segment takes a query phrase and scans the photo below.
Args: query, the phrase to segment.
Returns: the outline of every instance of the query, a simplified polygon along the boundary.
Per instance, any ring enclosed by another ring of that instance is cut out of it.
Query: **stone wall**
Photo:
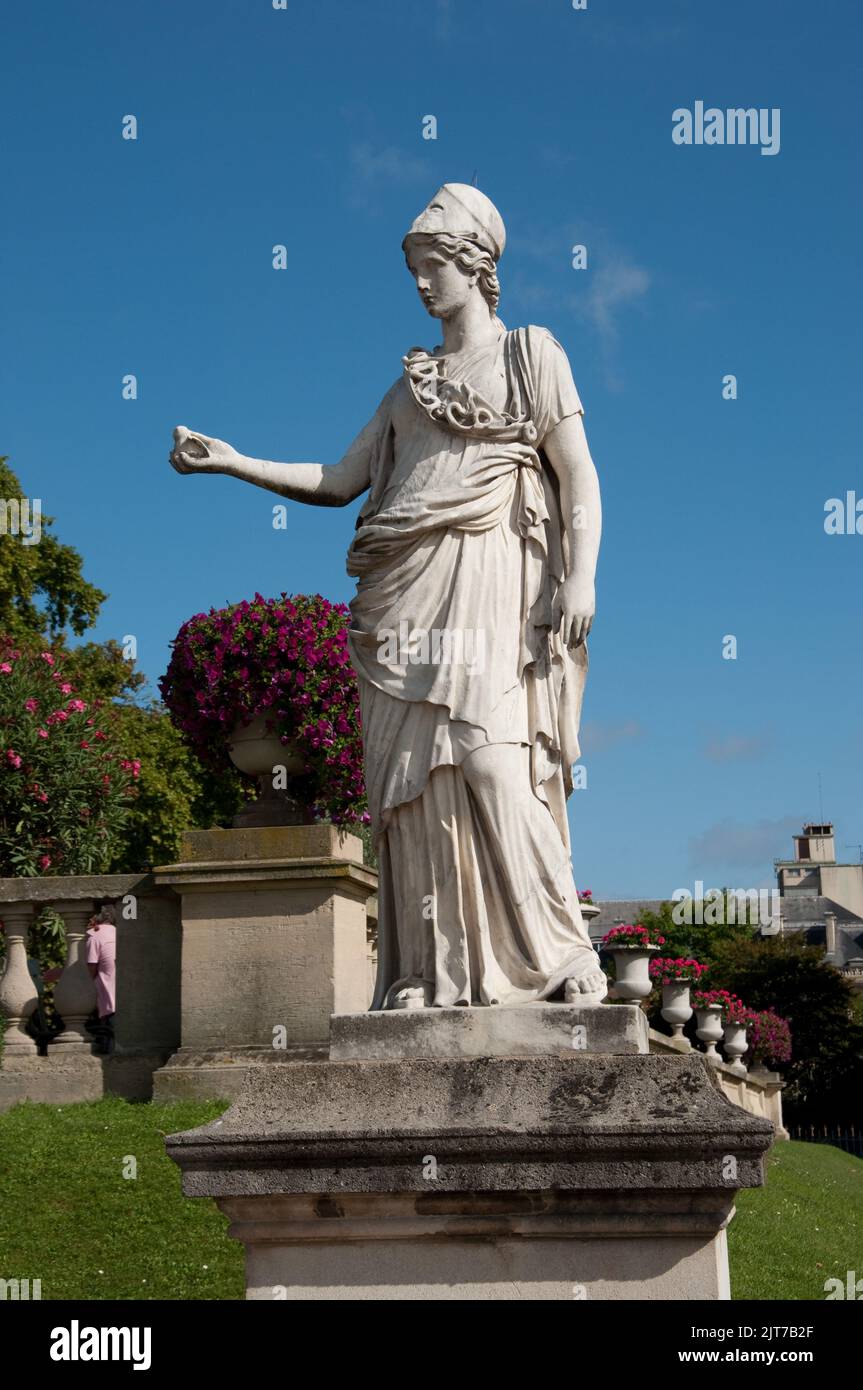
[[[118,1094],[130,1099],[147,1099],[152,1093],[152,1076],[179,1046],[181,1033],[181,957],[182,935],[179,897],[169,889],[156,885],[151,875],[51,876],[37,879],[0,879],[0,922],[26,912],[33,916],[46,906],[61,905],[68,928],[76,916],[78,928],[95,908],[109,901],[117,906],[117,979],[116,1052],[110,1057],[93,1057],[87,1048],[49,1046],[47,1057],[16,1048],[9,1032],[0,1067],[0,1110],[25,1099],[44,1102],[93,1100],[105,1094]]]

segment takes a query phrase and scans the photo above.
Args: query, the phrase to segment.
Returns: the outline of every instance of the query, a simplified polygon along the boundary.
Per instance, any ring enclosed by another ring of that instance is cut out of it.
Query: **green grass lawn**
[[[227,1222],[210,1199],[192,1200],[181,1195],[179,1168],[165,1155],[164,1136],[215,1119],[227,1106],[223,1103],[133,1104],[114,1098],[62,1107],[25,1103],[0,1116],[0,1277],[42,1279],[42,1299],[240,1299],[244,1297],[243,1247],[226,1235]],[[128,1156],[137,1160],[137,1177],[124,1177]]]
[[[226,1235],[227,1222],[211,1200],[183,1198],[178,1167],[164,1155],[164,1135],[211,1121],[226,1108],[223,1103],[133,1104],[117,1099],[61,1107],[25,1103],[0,1117],[0,1278],[41,1278],[43,1299],[241,1299],[244,1291],[242,1247]],[[769,1157],[766,1188],[742,1191],[729,1232],[732,1291],[735,1299],[824,1299],[824,1279],[845,1276],[850,1268],[863,1277],[863,1162],[830,1146],[788,1142],[775,1145]],[[137,1177],[124,1177],[131,1157],[137,1161]]]
[[[727,1232],[733,1299],[757,1299],[823,1300],[825,1279],[837,1277],[845,1283],[847,1270],[856,1270],[856,1277],[863,1277],[863,1161],[830,1145],[798,1142],[775,1143],[766,1161],[766,1187],[741,1191],[737,1199],[737,1213]]]

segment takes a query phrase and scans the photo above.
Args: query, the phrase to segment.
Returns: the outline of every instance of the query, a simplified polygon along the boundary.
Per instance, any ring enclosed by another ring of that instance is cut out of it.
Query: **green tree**
[[[675,905],[665,901],[658,912],[644,911],[639,919],[654,937],[663,936],[662,956],[693,958],[710,967],[704,987],[727,989],[754,1010],[771,1009],[788,1020],[792,1031],[792,1061],[777,1068],[788,1084],[782,1100],[789,1124],[860,1123],[860,1096],[863,1092],[863,1001],[836,969],[825,960],[823,948],[808,946],[801,934],[761,937],[755,924],[728,924],[728,893],[718,913],[719,924],[677,923],[672,919]],[[660,991],[656,988],[645,1003],[651,1025],[663,1032]],[[686,1024],[686,1035],[695,1041],[695,1019]]]
[[[75,549],[60,542],[52,533],[54,518],[43,514],[41,521],[41,536],[37,544],[27,544],[23,534],[12,534],[7,512],[7,524],[0,532],[0,630],[20,642],[30,637],[56,639],[67,627],[76,635],[80,635],[94,623],[106,595],[82,577],[82,557]],[[2,456],[0,460],[0,498],[6,502],[21,501],[25,496],[19,480]]]
[[[122,846],[111,865],[112,872],[134,872],[178,859],[183,832],[193,826],[204,827],[229,824],[245,798],[240,778],[230,765],[221,773],[204,769],[162,707],[154,704],[143,708],[129,703],[117,709],[117,720],[124,747],[141,762],[136,797],[128,813]]]
[[[706,905],[693,903],[692,917],[717,916],[717,922],[675,922],[673,914],[680,915],[680,903],[662,902],[659,912],[644,910],[638,920],[650,931],[652,939],[661,936],[666,940],[661,949],[662,956],[692,958],[709,965],[722,945],[739,940],[747,941],[752,938],[754,926],[749,924],[749,912],[741,913],[735,901],[733,913],[729,908],[730,894],[725,889],[723,903],[716,903],[716,913],[706,912],[710,905]],[[742,923],[737,919],[745,917]]]
[[[0,530],[0,629],[19,647],[36,654],[48,644],[77,694],[89,704],[101,701],[111,706],[112,721],[126,757],[140,763],[134,800],[129,808],[122,837],[109,866],[112,871],[135,872],[177,857],[183,833],[189,827],[228,824],[244,799],[244,784],[232,766],[216,772],[204,767],[175,729],[161,703],[143,699],[147,680],[125,656],[117,641],[69,643],[70,637],[81,637],[95,622],[106,595],[83,577],[81,554],[53,536],[54,519],[43,515],[38,544],[26,544],[23,533],[13,534],[10,526]],[[0,498],[20,501],[25,496],[18,477],[0,457]]]
[[[143,673],[135,670],[133,663],[124,657],[122,647],[113,638],[102,643],[86,642],[64,650],[63,663],[71,681],[84,699],[110,701],[126,703],[139,700],[147,683],[147,678]]]
[[[863,1093],[863,1001],[844,977],[825,960],[822,948],[807,945],[801,933],[773,937],[723,942],[717,949],[710,974],[710,986],[729,989],[753,1009],[772,1009],[790,1022],[792,1033],[792,1061],[780,1068],[789,1086],[782,1100],[793,1123],[860,1123],[860,1098]]]

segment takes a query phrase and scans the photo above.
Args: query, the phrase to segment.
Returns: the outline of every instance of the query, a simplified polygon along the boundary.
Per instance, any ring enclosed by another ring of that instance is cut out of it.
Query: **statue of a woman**
[[[474,187],[446,183],[413,224],[402,245],[424,306],[443,326],[443,344],[430,352],[415,347],[403,360],[404,370],[339,464],[280,463],[249,459],[221,441],[178,428],[171,460],[177,471],[227,473],[295,500],[321,505],[344,505],[368,490],[348,557],[348,572],[358,580],[349,645],[360,685],[367,792],[380,865],[378,981],[372,1008],[529,1003],[561,995],[570,1002],[597,1003],[605,996],[605,980],[583,923],[571,869],[566,812],[587,663],[586,639],[594,614],[594,576],[601,526],[599,487],[566,354],[545,328],[507,331],[496,315],[499,293],[497,266],[506,235],[494,205]]]

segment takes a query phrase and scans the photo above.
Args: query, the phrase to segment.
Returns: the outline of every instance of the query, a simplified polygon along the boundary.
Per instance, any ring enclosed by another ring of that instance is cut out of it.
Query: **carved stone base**
[[[720,1094],[708,1063],[701,1056],[573,1055],[423,1058],[297,1063],[255,1069],[232,1108],[215,1124],[168,1138],[168,1151],[181,1167],[186,1195],[213,1195],[246,1247],[248,1297],[258,1299],[717,1299],[729,1297],[724,1229],[738,1188],[762,1184],[762,1157],[773,1138],[772,1125],[733,1106]]]

